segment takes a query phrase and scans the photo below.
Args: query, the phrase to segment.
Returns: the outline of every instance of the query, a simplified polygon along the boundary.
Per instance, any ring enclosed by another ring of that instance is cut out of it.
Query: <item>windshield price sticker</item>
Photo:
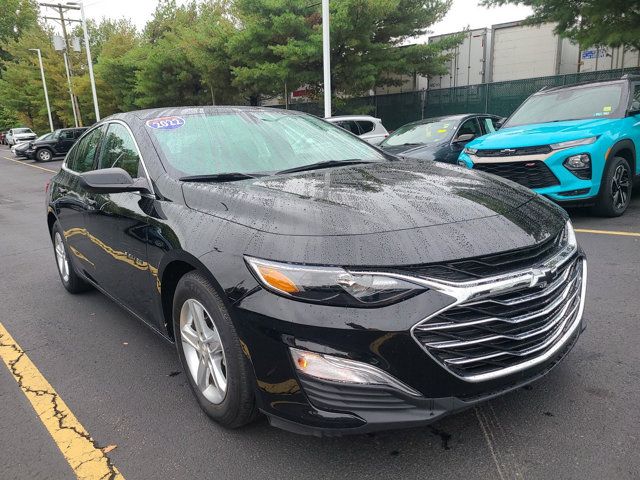
[[[181,127],[185,124],[185,120],[181,117],[175,116],[169,116],[165,117],[161,117],[149,120],[146,122],[146,126],[154,129],[163,130],[171,130],[176,129]]]

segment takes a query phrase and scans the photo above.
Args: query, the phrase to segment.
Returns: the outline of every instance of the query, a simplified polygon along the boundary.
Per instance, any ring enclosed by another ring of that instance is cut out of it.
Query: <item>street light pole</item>
[[[100,121],[100,115],[97,95],[94,75],[92,62],[89,42],[89,38],[84,9],[84,4],[82,0],[78,0],[78,2],[70,2],[66,5],[79,5],[80,9],[82,26],[87,57],[88,67],[95,111],[96,121]]]
[[[329,0],[322,0],[322,22],[323,44],[323,62],[324,84],[324,114],[325,118],[331,117],[331,83],[330,60],[330,25]]]
[[[69,64],[66,49],[63,53],[64,62],[65,66],[68,85],[72,106],[75,127],[78,128],[79,126],[75,100],[73,92],[70,74]]]
[[[39,49],[30,49],[28,50],[37,52],[42,80],[45,98],[49,121],[51,132],[55,131],[54,130],[50,105],[48,93],[44,71],[42,59],[41,50]]]

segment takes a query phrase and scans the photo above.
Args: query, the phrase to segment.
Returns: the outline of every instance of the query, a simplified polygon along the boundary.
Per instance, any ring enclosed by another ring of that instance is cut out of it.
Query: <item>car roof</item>
[[[498,115],[487,113],[470,113],[468,114],[459,114],[444,116],[435,117],[431,117],[411,122],[405,125],[416,125],[429,123],[436,122],[449,121],[453,122],[455,121],[459,122],[467,119],[472,117],[481,116],[486,116],[500,118]]]
[[[544,87],[533,95],[540,94],[552,92],[567,89],[578,88],[582,88],[592,86],[607,84],[622,84],[627,82],[630,80],[635,79],[635,76],[632,76],[626,77],[618,79],[610,80],[606,80],[583,82],[565,85],[554,87]]]
[[[337,116],[333,116],[324,120],[331,122],[333,121],[352,120],[357,120],[378,121],[382,121],[378,118],[374,117],[370,115],[341,115]]]
[[[276,108],[249,106],[182,106],[180,107],[170,107],[139,110],[115,114],[103,119],[103,121],[120,120],[127,122],[144,122],[148,120],[161,117],[194,115],[205,114],[235,113],[239,114],[243,112],[277,112],[290,115],[301,115],[305,113],[292,110],[287,110]]]

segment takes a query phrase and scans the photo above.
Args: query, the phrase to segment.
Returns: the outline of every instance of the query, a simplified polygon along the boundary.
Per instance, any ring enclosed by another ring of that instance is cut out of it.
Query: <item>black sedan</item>
[[[447,163],[456,164],[459,156],[467,143],[476,138],[494,132],[499,128],[501,117],[487,114],[465,114],[425,119],[407,124],[396,130],[379,145],[384,151],[403,158],[427,160],[433,160]]]
[[[61,282],[71,294],[95,287],[175,344],[190,386],[204,411],[223,426],[239,428],[264,413],[272,424],[292,431],[331,435],[426,424],[450,413],[533,381],[548,372],[570,350],[583,328],[582,313],[585,299],[586,261],[565,211],[527,189],[484,173],[431,162],[398,161],[350,134],[315,117],[289,111],[236,107],[193,107],[135,112],[111,116],[91,128],[68,153],[62,168],[47,187],[48,223]]]

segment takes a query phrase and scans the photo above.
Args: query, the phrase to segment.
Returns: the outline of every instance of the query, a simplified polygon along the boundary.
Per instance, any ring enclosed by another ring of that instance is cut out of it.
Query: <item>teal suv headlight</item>
[[[584,180],[590,180],[592,177],[592,173],[591,158],[589,154],[585,153],[570,156],[564,160],[563,164],[565,168],[566,168],[577,177]]]

